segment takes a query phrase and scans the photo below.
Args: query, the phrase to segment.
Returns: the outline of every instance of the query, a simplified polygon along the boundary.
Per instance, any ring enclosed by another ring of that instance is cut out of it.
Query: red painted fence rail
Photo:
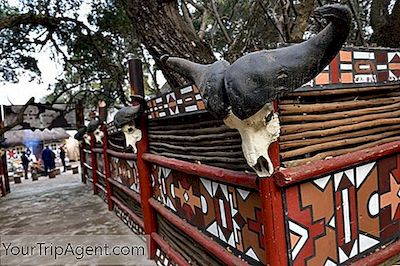
[[[235,171],[180,160],[149,153],[149,146],[147,126],[147,113],[139,118],[139,126],[144,137],[137,143],[138,155],[128,151],[113,150],[108,148],[107,128],[103,127],[105,145],[101,148],[95,147],[93,136],[90,150],[81,148],[81,152],[85,152],[91,155],[91,162],[82,162],[84,171],[91,170],[93,174],[93,190],[101,189],[106,193],[110,211],[114,203],[124,212],[150,236],[148,244],[148,254],[151,259],[155,259],[155,252],[158,247],[168,256],[171,261],[180,265],[189,265],[185,258],[157,233],[157,214],[161,216],[223,263],[229,265],[247,265],[247,262],[236,256],[197,228],[169,210],[153,197],[153,188],[151,182],[151,172],[153,164],[195,176],[256,191],[260,194],[262,208],[262,221],[264,228],[264,240],[266,264],[271,265],[287,265],[289,261],[289,255],[285,219],[284,199],[286,191],[290,186],[315,179],[325,175],[400,152],[400,141],[386,144],[356,152],[343,155],[331,159],[314,162],[307,165],[286,169],[279,168],[279,146],[277,142],[270,146],[269,152],[276,171],[271,178],[258,179],[255,174]],[[109,156],[127,160],[136,160],[141,194],[135,192],[128,187],[118,182],[111,177]],[[365,258],[355,262],[355,265],[375,265],[381,263],[400,252],[400,240],[393,243],[386,248],[369,255]],[[132,95],[143,95],[143,84],[141,66],[138,61],[129,61]],[[141,218],[113,194],[113,188],[118,188],[132,200],[140,204],[143,214],[143,219]],[[104,157],[106,188],[97,183],[97,165],[95,153],[102,153]],[[277,112],[277,104],[275,100],[274,107]]]
[[[161,215],[171,223],[194,240],[220,260],[228,265],[248,265],[246,262],[237,257],[230,253],[225,249],[213,240],[202,233],[196,228],[183,220],[168,210],[164,207],[157,201],[152,198],[149,201],[150,205]]]
[[[362,150],[335,157],[330,159],[314,162],[309,164],[277,171],[273,176],[277,185],[281,187],[286,187],[294,184],[312,179],[315,179],[321,176],[328,174],[363,163],[364,163],[395,153],[400,152],[400,141],[393,142]]]
[[[154,164],[170,168],[185,173],[208,178],[212,180],[244,187],[256,190],[258,189],[257,182],[257,176],[254,174],[250,174],[228,170],[221,168],[211,166],[192,163],[175,159],[169,158],[163,156],[147,153],[143,154],[143,159]]]

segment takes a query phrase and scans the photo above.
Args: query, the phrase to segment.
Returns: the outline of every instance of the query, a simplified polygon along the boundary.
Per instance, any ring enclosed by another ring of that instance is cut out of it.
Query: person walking
[[[66,154],[64,149],[63,146],[60,146],[60,158],[62,162],[62,164],[64,168],[63,172],[66,172],[66,167],[65,158]]]
[[[21,157],[21,161],[24,171],[25,175],[25,179],[28,179],[28,169],[30,160],[28,158],[25,151],[23,151]]]
[[[45,175],[48,175],[48,171],[52,169],[54,164],[53,161],[54,163],[53,155],[54,153],[50,150],[48,146],[46,146],[46,147],[42,152],[42,158],[44,165]]]

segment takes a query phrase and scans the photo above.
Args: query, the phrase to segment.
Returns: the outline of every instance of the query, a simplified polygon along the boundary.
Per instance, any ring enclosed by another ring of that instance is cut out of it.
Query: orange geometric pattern
[[[324,177],[320,177],[311,181],[296,185],[287,188],[284,193],[286,208],[287,243],[289,248],[289,265],[337,265],[348,264],[374,251],[383,245],[400,237],[400,155],[395,155],[339,172],[332,173]]]

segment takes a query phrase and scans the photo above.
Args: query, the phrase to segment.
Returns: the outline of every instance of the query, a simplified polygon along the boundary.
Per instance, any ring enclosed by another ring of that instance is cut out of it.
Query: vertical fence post
[[[4,183],[3,181],[4,171],[2,163],[0,163],[0,184],[1,196],[5,196],[6,194]],[[1,158],[2,156],[2,154],[0,154]],[[0,149],[0,153],[2,153],[1,151]]]
[[[0,163],[1,163],[4,170],[3,174],[4,180],[4,185],[6,193],[10,193],[10,185],[8,173],[7,164],[7,159],[6,155],[2,155],[4,156],[0,156]]]
[[[1,158],[0,165],[0,189],[1,194],[0,196],[4,196],[3,197],[6,195],[5,186],[4,181],[3,183],[4,170],[2,156],[3,158],[3,154],[0,148],[0,160]],[[0,104],[0,129],[3,128],[2,113],[2,109]],[[4,140],[3,139],[3,135],[0,135],[0,141]]]
[[[109,181],[110,175],[110,171],[109,160],[107,151],[108,147],[108,143],[107,128],[106,126],[107,122],[107,107],[106,102],[102,100],[98,104],[98,108],[99,118],[102,123],[100,131],[101,130],[102,131],[104,135],[103,142],[103,150],[102,154],[103,158],[103,163],[105,179],[106,193],[107,200],[108,210],[112,210],[113,208],[113,204],[111,199],[112,193],[111,195],[112,191],[111,185]]]
[[[6,194],[4,182],[5,183],[4,181],[3,183],[3,176],[4,176],[3,172],[3,168],[1,164],[0,165],[0,185],[1,195],[3,198]]]
[[[107,199],[108,209],[109,211],[113,210],[113,203],[111,198],[113,191],[112,192],[112,187],[109,180],[111,178],[110,165],[109,158],[107,150],[108,150],[108,136],[107,127],[105,123],[103,126],[102,124],[102,130],[104,134],[103,142],[104,170],[107,195]]]
[[[85,166],[86,158],[83,147],[84,147],[86,142],[82,141],[79,146],[80,159],[81,171],[81,181],[85,184],[87,183],[86,178],[87,170]],[[75,108],[76,120],[76,128],[81,128],[79,127],[84,126],[84,111],[83,104],[82,100],[79,100],[76,104]]]
[[[148,255],[151,260],[155,257],[156,247],[155,241],[151,238],[151,234],[157,230],[156,216],[154,211],[149,203],[149,199],[152,198],[151,174],[150,166],[142,157],[148,150],[149,143],[148,139],[147,114],[143,114],[139,119],[139,127],[142,132],[142,139],[137,145],[137,162],[140,187],[141,205],[143,210],[145,233],[149,235],[148,242]],[[129,78],[131,89],[131,95],[139,95],[144,97],[143,75],[142,62],[138,59],[131,59],[128,61],[129,67]],[[137,104],[136,102],[131,104]]]
[[[96,185],[98,181],[97,169],[97,157],[95,152],[94,151],[94,150],[96,143],[95,137],[93,133],[93,132],[89,134],[91,139],[90,141],[91,159],[92,174],[93,188],[93,192],[96,196],[98,194],[98,190],[97,185]]]
[[[3,180],[4,178],[4,173],[6,170],[5,171],[2,158],[3,156],[1,149],[0,152],[0,160],[1,158],[0,163],[0,184],[1,196],[3,196],[3,198],[6,194],[5,184],[5,180]],[[1,129],[1,125],[0,127]]]
[[[86,178],[87,172],[87,170],[85,165],[86,161],[86,155],[83,148],[85,144],[83,143],[85,143],[83,140],[82,142],[79,146],[80,153],[81,171],[81,180],[85,185],[87,182]]]
[[[283,200],[282,189],[276,186],[273,177],[261,178],[259,186],[260,188],[260,193],[262,204],[262,213],[264,228],[264,244],[266,251],[266,261],[267,265],[278,266],[288,264],[284,218]],[[270,145],[269,154],[275,169],[280,166],[279,141],[278,141]],[[278,112],[277,99],[274,102],[274,111]]]
[[[5,196],[8,191],[8,193],[10,192],[10,188],[8,178],[8,172],[6,159],[6,155],[4,154],[0,151],[0,188],[3,196]],[[3,114],[1,106],[0,107],[0,128],[3,128],[4,126],[3,118]],[[3,140],[4,136],[2,135],[0,135],[0,140]]]

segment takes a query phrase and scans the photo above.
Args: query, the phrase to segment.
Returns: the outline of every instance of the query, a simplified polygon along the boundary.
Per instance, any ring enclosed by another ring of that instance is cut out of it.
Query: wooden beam
[[[104,134],[103,143],[103,148],[104,164],[105,180],[107,193],[107,200],[108,210],[111,211],[113,210],[113,202],[111,198],[112,195],[113,197],[113,191],[112,187],[110,183],[111,175],[110,167],[109,154],[107,153],[108,147],[108,136],[107,127],[106,125],[102,125],[102,130]]]
[[[262,216],[264,228],[264,242],[267,265],[278,266],[288,264],[288,259],[286,242],[286,238],[283,203],[282,189],[275,184],[273,178],[259,178],[260,188],[259,190],[262,207]],[[269,148],[269,153],[274,169],[278,169],[280,165],[279,148],[279,140],[271,144]],[[274,101],[274,111],[279,112],[277,101]]]
[[[194,175],[200,177],[205,177],[216,181],[234,185],[237,186],[249,188],[254,190],[258,190],[257,181],[257,176],[254,174],[239,172],[211,166],[192,163],[153,154],[146,153],[141,157],[145,160],[152,163],[182,172]]]
[[[181,266],[189,266],[190,264],[177,252],[165,241],[156,233],[154,231],[151,235],[151,238],[156,242],[163,252],[165,252],[168,257],[169,258],[178,265]]]
[[[114,203],[117,204],[120,209],[127,213],[132,220],[142,228],[145,228],[144,223],[144,221],[140,218],[130,209],[126,206],[114,196],[111,197],[111,198]]]
[[[400,140],[400,136],[396,136],[394,137],[390,137],[369,143],[350,148],[330,151],[322,152],[312,157],[308,158],[290,161],[285,163],[286,166],[291,167],[303,164],[311,163],[314,161],[323,160],[327,158],[333,157],[341,155],[348,153],[359,151],[369,148],[378,146],[383,144],[392,142],[396,142]]]
[[[365,163],[396,153],[400,152],[400,141],[396,141],[380,145],[373,145],[373,147],[350,153],[329,159],[325,160],[321,160],[305,165],[279,170],[274,173],[273,177],[277,185],[281,187],[286,187],[302,182],[315,179],[342,169],[349,168],[360,164]]]
[[[379,106],[393,104],[400,102],[400,97],[394,97],[390,98],[387,98],[371,100],[361,100],[341,102],[322,103],[306,104],[301,104],[281,105],[279,106],[285,115],[292,114],[315,113],[322,113],[332,111],[337,111],[352,110],[361,108]]]
[[[202,233],[195,227],[189,224],[171,212],[169,211],[153,198],[148,201],[154,209],[161,215],[180,230],[190,237],[200,245],[222,261],[228,265],[248,265],[246,262],[237,257],[230,253],[216,242]]]
[[[148,124],[147,114],[144,112],[138,120],[139,129],[142,131],[142,139],[137,144],[137,167],[139,176],[139,180],[141,201],[141,206],[143,211],[144,223],[144,232],[149,235],[157,231],[156,215],[149,203],[148,200],[152,198],[153,189],[151,183],[151,177],[150,166],[143,158],[144,153],[148,152],[149,147]],[[128,61],[129,69],[129,75],[131,90],[131,94],[144,97],[142,62],[138,59],[133,59]],[[154,259],[157,245],[155,241],[150,237],[148,244],[148,255],[150,259]],[[132,102],[132,104],[139,104],[136,102]]]
[[[326,121],[328,117],[331,120],[341,119],[345,119],[351,117],[357,117],[363,115],[393,111],[396,111],[400,109],[400,103],[391,104],[382,106],[360,109],[344,111],[324,114],[309,114],[305,113],[296,115],[287,115],[283,114],[278,117],[283,124],[288,123],[302,123],[307,122]]]
[[[377,121],[382,119],[399,118],[400,116],[400,110],[394,111],[388,111],[383,113],[375,114],[368,114],[355,117],[340,119],[339,120],[331,118],[329,114],[321,115],[321,117],[325,117],[325,121],[321,121],[313,123],[301,123],[293,125],[283,125],[281,128],[281,132],[283,135],[292,134],[310,131],[318,130],[322,130],[336,127],[350,125],[354,125],[358,124],[362,122],[371,121]]]

